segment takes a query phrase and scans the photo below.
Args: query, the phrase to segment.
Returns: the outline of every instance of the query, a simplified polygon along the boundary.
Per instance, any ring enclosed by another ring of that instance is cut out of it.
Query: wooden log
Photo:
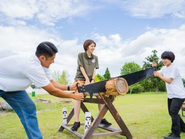
[[[106,87],[105,85],[106,91],[106,95],[111,95],[115,96],[120,95],[125,95],[128,91],[128,85],[127,81],[123,78],[115,78],[110,80],[109,79],[106,83]]]

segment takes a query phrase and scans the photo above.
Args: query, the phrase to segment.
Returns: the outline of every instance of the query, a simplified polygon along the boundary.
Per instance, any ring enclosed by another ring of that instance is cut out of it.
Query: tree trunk
[[[132,94],[132,89],[130,89],[130,94]]]
[[[156,84],[156,91],[158,94],[159,91],[157,81]]]

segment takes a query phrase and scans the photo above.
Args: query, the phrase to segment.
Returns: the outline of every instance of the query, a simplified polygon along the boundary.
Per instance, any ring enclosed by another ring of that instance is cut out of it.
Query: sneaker
[[[113,125],[105,119],[102,119],[100,123],[101,124],[102,124],[106,127],[110,127],[108,126]]]
[[[77,131],[80,126],[80,122],[75,122],[72,128],[70,129],[73,131]]]
[[[185,128],[181,128],[181,132],[185,132]]]
[[[165,139],[180,139],[180,136],[178,136],[173,133],[172,133],[167,136],[163,138]]]
[[[165,138],[171,136],[173,133],[168,133],[168,135],[166,136],[163,137]]]

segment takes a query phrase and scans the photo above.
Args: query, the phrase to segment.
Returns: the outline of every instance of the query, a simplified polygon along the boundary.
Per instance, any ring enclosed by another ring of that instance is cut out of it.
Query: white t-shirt
[[[47,86],[52,78],[49,69],[42,67],[42,66],[39,60],[35,55],[29,56],[24,56],[14,55],[16,56],[5,57],[7,58],[0,59],[0,90],[7,91],[15,91],[24,90],[30,86],[33,82],[37,87],[42,87]]]
[[[184,88],[182,79],[179,71],[177,67],[176,68],[174,64],[172,64],[168,67],[165,66],[159,71],[164,77],[168,78],[172,78],[173,79],[172,83],[169,83],[171,84],[165,82],[167,90],[168,96],[169,99],[176,98],[185,98],[185,88]]]

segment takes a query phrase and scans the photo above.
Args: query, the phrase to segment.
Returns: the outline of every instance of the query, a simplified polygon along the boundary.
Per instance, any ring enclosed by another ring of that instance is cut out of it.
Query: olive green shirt
[[[79,53],[78,58],[78,62],[77,60],[78,66],[76,75],[75,80],[85,81],[85,78],[82,73],[80,69],[80,66],[83,67],[86,73],[89,78],[89,80],[91,80],[93,75],[94,69],[98,69],[99,67],[98,61],[98,57],[97,56],[92,54],[91,57],[88,57],[87,53],[85,52],[83,53]]]

